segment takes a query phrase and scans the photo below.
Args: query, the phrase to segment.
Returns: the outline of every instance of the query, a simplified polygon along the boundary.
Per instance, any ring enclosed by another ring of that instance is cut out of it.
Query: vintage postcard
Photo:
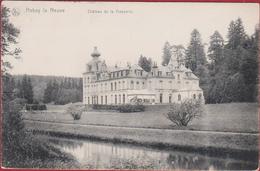
[[[3,109],[2,118],[2,168],[90,169],[209,170],[256,170],[258,166],[258,67],[259,33],[259,3],[190,3],[158,2],[98,2],[4,1],[1,8],[1,24],[2,98]]]

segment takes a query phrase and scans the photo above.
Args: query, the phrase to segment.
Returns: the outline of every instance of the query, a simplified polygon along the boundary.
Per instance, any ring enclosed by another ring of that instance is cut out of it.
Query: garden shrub
[[[137,104],[139,105],[135,105],[125,104],[127,105],[123,105],[119,106],[118,110],[120,111],[118,112],[127,113],[134,112],[138,112],[145,111],[145,106],[143,105]]]
[[[195,100],[187,99],[189,100],[185,100],[180,103],[173,103],[169,111],[166,115],[167,118],[178,126],[186,126],[195,118],[200,117],[203,112],[203,108],[202,104],[200,100]]]
[[[74,120],[80,120],[82,115],[85,110],[86,112],[86,108],[85,105],[79,104],[73,103],[75,104],[70,104],[70,105],[67,110],[68,113],[70,113]]]
[[[26,110],[47,110],[47,108],[45,104],[26,104],[25,107]]]

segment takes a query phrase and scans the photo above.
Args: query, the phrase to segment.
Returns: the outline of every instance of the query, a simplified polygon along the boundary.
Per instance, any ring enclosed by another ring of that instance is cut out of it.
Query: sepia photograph
[[[258,88],[259,13],[259,3],[225,3],[139,2],[73,2],[41,1],[3,1],[1,8],[1,21],[2,133],[1,167],[5,169],[9,168],[56,169],[106,169],[173,170],[257,170],[259,161]]]

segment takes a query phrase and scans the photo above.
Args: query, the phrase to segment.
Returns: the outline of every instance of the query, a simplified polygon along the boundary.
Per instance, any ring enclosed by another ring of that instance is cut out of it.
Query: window
[[[172,96],[173,95],[169,94],[169,103],[172,103]]]
[[[160,97],[160,103],[164,102],[163,101],[163,94],[161,92]]]
[[[162,75],[162,71],[158,71],[158,76],[161,76]]]
[[[117,95],[115,95],[115,104],[117,104]]]
[[[117,83],[115,81],[114,85],[114,89],[117,90]]]
[[[96,96],[96,104],[98,104],[98,96]]]
[[[107,96],[105,96],[105,104],[107,104]]]
[[[180,74],[177,75],[179,81],[180,78]]]
[[[121,71],[121,76],[123,76],[123,71]]]
[[[112,105],[113,101],[113,95],[111,95],[111,102],[110,102]]]
[[[119,80],[118,85],[118,90],[122,89],[121,88],[121,82]]]
[[[140,86],[138,80],[136,83],[136,89],[140,89]]]
[[[119,95],[119,104],[121,104],[121,95]]]
[[[101,96],[101,104],[103,104],[103,96]]]
[[[88,97],[88,104],[90,104],[90,97]]]
[[[123,104],[125,104],[125,94],[123,94]]]
[[[193,99],[196,99],[196,94],[193,94]]]
[[[122,89],[125,89],[125,81],[123,81],[122,84]]]
[[[117,72],[117,77],[119,77],[119,72]]]
[[[111,91],[113,91],[113,83],[111,83]]]
[[[200,92],[198,98],[201,99],[202,98],[202,94]]]
[[[142,89],[145,89],[145,84],[146,83],[142,82]]]
[[[134,81],[131,81],[130,88],[130,89],[134,89]]]
[[[181,101],[181,95],[179,93],[178,97],[178,101]]]

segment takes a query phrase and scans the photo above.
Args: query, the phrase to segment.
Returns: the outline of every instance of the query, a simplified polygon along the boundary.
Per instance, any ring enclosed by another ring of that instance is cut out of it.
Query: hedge
[[[26,110],[47,110],[47,108],[45,104],[26,104],[25,107]]]
[[[101,110],[116,110],[122,113],[138,112],[145,111],[145,106],[143,105],[138,104],[136,105],[127,104],[121,105],[105,105],[95,104],[91,107],[94,109]]]

